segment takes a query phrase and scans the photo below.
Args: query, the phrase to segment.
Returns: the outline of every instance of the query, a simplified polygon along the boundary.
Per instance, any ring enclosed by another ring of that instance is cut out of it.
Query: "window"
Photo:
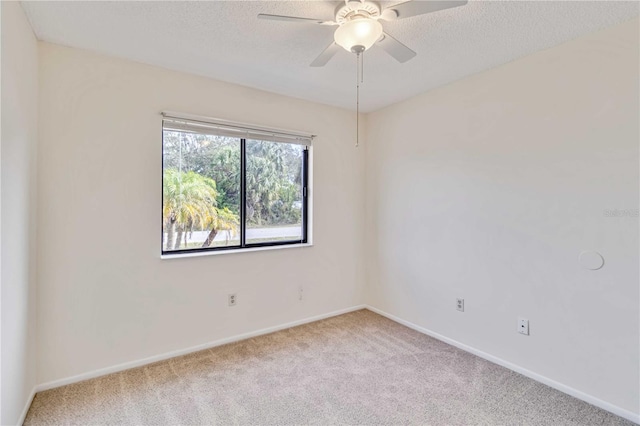
[[[307,243],[308,146],[312,137],[248,129],[244,127],[164,116],[163,124],[162,254],[171,254],[202,251],[223,250]]]

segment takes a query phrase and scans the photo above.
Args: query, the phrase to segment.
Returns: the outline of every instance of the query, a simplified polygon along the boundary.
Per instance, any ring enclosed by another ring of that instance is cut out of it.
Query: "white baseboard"
[[[635,423],[640,424],[640,414],[635,413],[612,404],[573,388],[531,371],[512,363],[437,333],[385,312],[377,308],[367,305],[366,309],[381,315],[398,323],[463,350],[484,359],[509,369],[553,388],[581,400],[610,412]]]
[[[287,323],[221,339],[187,348],[120,364],[114,366],[103,368],[66,378],[43,383],[36,386],[35,392],[39,392],[74,383],[134,368],[199,351],[267,334],[316,321],[367,308],[364,304],[351,307]]]
[[[34,387],[31,392],[27,400],[24,408],[23,411],[20,416],[17,424],[18,426],[22,426],[26,418],[29,409],[32,403],[34,398],[37,391],[36,387]]]

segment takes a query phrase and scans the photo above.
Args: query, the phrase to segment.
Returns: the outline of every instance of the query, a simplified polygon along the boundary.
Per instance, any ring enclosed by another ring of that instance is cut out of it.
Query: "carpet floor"
[[[628,421],[485,360],[412,330],[367,310],[362,310],[309,324],[39,393],[35,397],[26,419],[25,425],[210,425],[254,424],[259,425],[328,425],[332,424],[399,425],[633,425]]]

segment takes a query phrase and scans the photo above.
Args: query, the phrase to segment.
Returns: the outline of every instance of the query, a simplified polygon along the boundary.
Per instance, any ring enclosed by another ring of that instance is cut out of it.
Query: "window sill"
[[[237,249],[233,250],[220,250],[202,251],[191,253],[163,254],[159,257],[163,260],[168,259],[186,258],[219,255],[225,255],[259,251],[276,250],[298,248],[312,247],[313,243],[301,243],[299,244],[291,244],[275,246],[258,247]]]

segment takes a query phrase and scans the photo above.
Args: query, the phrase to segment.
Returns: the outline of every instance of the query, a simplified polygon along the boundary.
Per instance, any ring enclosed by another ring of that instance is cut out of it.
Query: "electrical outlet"
[[[529,323],[528,319],[523,318],[519,317],[518,320],[518,324],[517,331],[521,334],[525,335],[529,335]]]
[[[228,304],[230,307],[235,306],[236,306],[237,302],[237,294],[233,293],[235,294],[229,294],[228,297]]]
[[[299,301],[303,301],[304,289],[302,285],[301,284],[298,288],[298,297]]]
[[[457,298],[456,301],[456,309],[459,311],[464,312],[464,299],[460,298]]]

